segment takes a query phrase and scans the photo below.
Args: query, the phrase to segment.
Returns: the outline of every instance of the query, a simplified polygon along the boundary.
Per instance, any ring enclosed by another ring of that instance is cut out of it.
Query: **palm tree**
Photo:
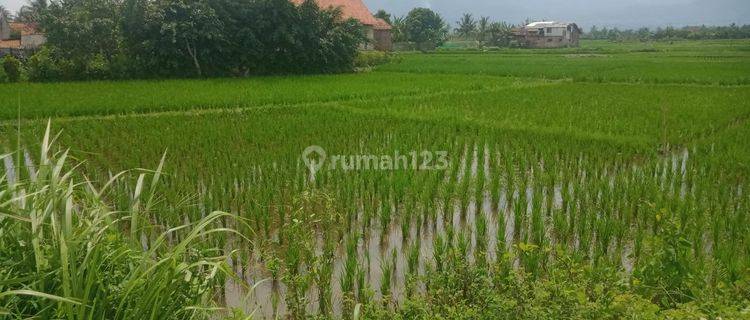
[[[406,41],[404,29],[404,25],[405,19],[404,17],[394,17],[392,23],[392,38],[394,42],[401,42]]]
[[[495,22],[490,24],[488,31],[491,45],[495,46],[504,47],[509,46],[512,39],[512,30],[513,26],[508,24],[505,22]]]
[[[472,15],[466,12],[459,21],[457,21],[458,28],[454,29],[459,37],[466,38],[470,36],[475,32],[477,28],[477,24]]]
[[[37,23],[41,21],[42,14],[47,9],[49,4],[47,0],[28,0],[27,4],[22,7],[18,12],[16,18],[17,21],[27,23]]]
[[[0,5],[0,17],[4,18],[9,20],[11,17],[11,13],[9,9],[2,5]]]
[[[478,39],[477,39],[480,43],[484,43],[487,39],[487,34],[489,30],[490,24],[491,23],[489,17],[484,16],[479,19],[478,26]]]

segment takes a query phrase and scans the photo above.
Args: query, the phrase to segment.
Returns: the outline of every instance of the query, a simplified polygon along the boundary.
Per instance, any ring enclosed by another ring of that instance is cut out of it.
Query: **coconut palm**
[[[478,25],[478,39],[477,39],[480,43],[484,43],[487,39],[487,35],[489,31],[491,22],[489,17],[483,16],[479,18]]]
[[[455,31],[459,37],[465,38],[470,36],[476,31],[477,27],[477,23],[471,14],[465,13],[462,17],[457,23],[458,26]]]
[[[21,7],[17,13],[16,20],[20,22],[31,23],[36,23],[40,22],[43,13],[48,7],[50,3],[46,0],[28,0],[27,4]]]
[[[405,20],[404,17],[395,17],[393,18],[392,27],[392,37],[394,42],[401,42],[406,41],[404,30],[404,25]]]
[[[7,19],[10,19],[11,17],[11,13],[9,9],[2,5],[0,5],[0,17]]]

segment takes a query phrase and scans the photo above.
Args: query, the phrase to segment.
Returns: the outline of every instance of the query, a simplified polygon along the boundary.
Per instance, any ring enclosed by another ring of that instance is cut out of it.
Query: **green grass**
[[[657,84],[662,83],[676,83],[717,84],[725,85],[750,84],[750,41],[718,41],[705,43],[705,47],[694,42],[682,42],[672,45],[662,43],[613,45],[603,42],[583,43],[582,48],[529,51],[530,50],[515,50],[475,54],[447,52],[433,55],[426,59],[424,55],[405,55],[399,63],[391,64],[380,67],[380,71],[420,73],[486,75],[559,79],[569,79],[582,82],[627,82]]]
[[[450,90],[461,91],[503,85],[511,81],[505,79],[482,77],[471,79],[462,76],[452,75],[439,76],[410,74],[368,73],[331,76],[276,77],[241,79],[179,80],[145,81],[46,83],[0,84],[0,91],[8,94],[0,110],[0,119],[16,119],[19,115],[15,97],[22,95],[20,116],[25,119],[53,117],[92,116],[212,109],[248,108],[275,105],[314,103],[343,100],[374,99],[391,95],[420,95],[438,91]]]
[[[732,318],[747,308],[750,235],[748,145],[750,43],[744,41],[633,43],[583,42],[582,49],[406,54],[366,74],[240,79],[151,81],[2,85],[3,92],[22,92],[21,142],[16,141],[16,106],[10,98],[0,111],[5,150],[23,146],[38,159],[39,142],[47,116],[61,133],[56,144],[71,148],[71,156],[84,162],[80,169],[96,186],[106,183],[116,171],[155,166],[167,152],[157,202],[163,211],[147,220],[157,229],[201,220],[216,209],[234,213],[245,223],[224,223],[252,240],[222,237],[204,247],[240,249],[234,268],[244,275],[259,271],[269,282],[270,297],[257,314],[268,318],[286,311],[299,318],[308,315],[303,297],[316,284],[327,288],[319,292],[316,307],[325,316],[362,312],[371,317],[453,317],[466,314],[489,318],[526,317],[664,318],[670,315]],[[321,171],[311,182],[299,156],[309,145],[320,145],[331,155],[406,153],[410,151],[448,151],[449,170]],[[107,200],[130,209],[139,175],[128,175]],[[484,197],[490,202],[485,206],[474,202]]]

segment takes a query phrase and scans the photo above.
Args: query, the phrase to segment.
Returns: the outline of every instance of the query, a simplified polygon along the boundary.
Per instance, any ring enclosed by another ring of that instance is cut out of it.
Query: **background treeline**
[[[376,17],[382,19],[387,22],[392,26],[392,40],[397,43],[414,43],[415,49],[424,50],[431,50],[445,43],[448,39],[450,31],[450,26],[441,15],[428,8],[414,8],[404,16],[394,16],[381,9],[373,15]]]
[[[452,28],[440,15],[427,8],[416,8],[405,16],[395,17],[383,10],[378,11],[375,16],[389,22],[392,26],[392,36],[394,42],[410,42],[419,45],[424,43],[440,46],[449,41],[476,41],[482,46],[504,47],[513,46],[512,30],[514,25],[501,21],[493,21],[490,17],[484,16],[477,19],[471,14],[467,13],[462,16],[460,20],[455,22],[456,27]],[[427,37],[422,36],[422,33],[428,33]]]
[[[456,26],[451,35],[451,39],[458,41],[475,41],[479,42],[480,46],[503,47],[512,47],[517,45],[513,39],[513,35],[512,30],[517,26],[503,21],[492,21],[490,17],[482,16],[476,20],[472,14],[466,13],[456,22]]]
[[[338,10],[321,10],[313,0],[309,0],[298,6],[286,0],[59,0],[51,2],[37,13],[39,26],[45,31],[48,41],[45,47],[27,60],[24,66],[30,81],[221,76],[235,76],[271,74],[331,73],[352,71],[359,46],[366,40],[359,23],[354,19],[344,20]]]
[[[679,28],[669,27],[652,30],[647,28],[620,30],[617,28],[608,29],[607,27],[600,28],[593,26],[590,31],[583,36],[588,39],[617,41],[636,40],[646,41],[653,40],[701,40],[724,39],[745,39],[750,38],[750,25],[739,26],[735,24],[727,26],[691,26]]]

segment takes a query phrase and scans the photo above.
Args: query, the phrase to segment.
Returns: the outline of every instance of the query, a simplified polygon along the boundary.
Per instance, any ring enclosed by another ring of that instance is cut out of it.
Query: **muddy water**
[[[404,236],[401,221],[394,219],[383,232],[376,217],[370,221],[371,228],[362,234],[357,245],[357,263],[364,268],[366,283],[373,292],[373,298],[379,301],[383,298],[380,291],[384,265],[391,263],[393,252],[396,256],[391,282],[391,302],[396,305],[405,298],[408,272],[408,256],[413,246],[419,246],[419,263],[414,272],[423,275],[428,266],[434,265],[434,245],[437,236],[445,236],[448,225],[453,229],[456,235],[463,233],[469,240],[469,250],[467,259],[472,262],[481,257],[476,256],[477,241],[482,240],[486,245],[486,259],[491,262],[496,260],[497,234],[502,220],[504,224],[504,242],[508,251],[515,235],[515,221],[509,200],[502,190],[498,205],[493,206],[490,193],[486,191],[480,205],[473,198],[464,214],[459,203],[453,204],[447,213],[438,208],[435,220],[421,222],[416,218],[409,222],[408,235]],[[233,308],[239,308],[248,313],[253,312],[258,316],[264,318],[272,318],[286,313],[288,309],[284,297],[286,293],[286,286],[279,281],[273,281],[271,273],[256,257],[247,263],[231,262],[236,266],[238,274],[252,290],[248,290],[243,286],[228,280],[225,291],[226,305]],[[341,317],[343,296],[340,285],[346,260],[345,243],[337,247],[331,282],[333,315]],[[308,291],[307,313],[314,314],[318,312],[319,300],[318,289],[314,287]],[[487,227],[484,239],[477,239],[477,229],[476,220],[478,215],[484,215]],[[562,204],[561,188],[555,188],[553,202],[558,210]],[[534,193],[531,187],[525,191],[530,209]],[[363,223],[355,223],[349,233],[361,233]],[[517,200],[519,193],[517,189],[513,194]],[[417,292],[423,288],[417,285]]]
[[[467,260],[472,261],[484,258],[489,262],[497,261],[498,230],[504,229],[502,236],[506,250],[511,250],[518,231],[512,206],[525,193],[528,216],[533,209],[535,196],[541,196],[541,212],[552,212],[551,216],[544,216],[545,235],[553,246],[555,239],[552,231],[554,214],[560,213],[563,206],[563,187],[559,185],[535,191],[533,182],[523,190],[515,189],[510,192],[502,186],[498,194],[498,203],[493,203],[492,190],[484,190],[483,199],[471,199],[465,211],[461,208],[460,201],[455,201],[446,207],[451,209],[444,213],[442,204],[436,205],[435,215],[425,215],[434,219],[421,220],[417,215],[400,214],[399,216],[411,216],[405,236],[401,221],[395,218],[388,226],[380,226],[378,212],[364,228],[363,212],[359,212],[345,239],[357,234],[357,263],[365,274],[365,283],[377,302],[384,298],[380,291],[384,267],[393,263],[395,267],[388,285],[391,289],[390,301],[394,307],[404,300],[407,293],[406,280],[409,275],[408,257],[413,247],[418,246],[418,264],[414,273],[423,276],[428,268],[434,266],[434,246],[437,237],[445,237],[449,226],[456,235],[463,234],[469,241]],[[257,256],[245,262],[233,261],[237,273],[245,283],[241,285],[232,281],[227,282],[225,290],[225,302],[228,307],[241,309],[260,318],[273,318],[287,314],[289,309],[285,300],[287,288],[281,281],[272,279],[272,274]],[[655,173],[665,191],[676,186],[667,182],[667,175],[677,176],[679,190],[674,190],[684,197],[687,191],[687,165],[689,154],[687,150],[681,154],[665,157]],[[340,284],[344,276],[347,257],[346,244],[342,243],[336,248],[331,279],[331,313],[336,317],[342,317],[344,295]],[[475,147],[472,153],[465,150],[457,177],[458,184],[469,175],[475,178],[479,171],[479,160],[480,156]],[[306,293],[306,313],[319,314],[320,290],[313,285]],[[628,273],[633,270],[632,254],[633,248],[632,243],[625,243],[619,251],[621,264]],[[481,214],[486,222],[485,239],[477,239],[477,219]],[[488,152],[484,151],[483,171],[488,182],[493,173],[490,169]],[[575,234],[571,240],[573,248],[590,250],[593,255],[594,246],[584,247]],[[486,256],[479,256],[477,251],[478,241],[484,242]],[[611,176],[609,182],[610,188],[614,183],[614,172],[604,173],[604,177]],[[568,188],[570,198],[576,202],[573,188]],[[416,293],[424,289],[421,284],[416,284]],[[612,241],[611,245],[614,253],[616,243]],[[396,204],[392,202],[391,207],[395,210]],[[517,259],[513,265],[520,265]],[[391,260],[395,252],[395,261]],[[550,203],[554,208],[547,208]]]

